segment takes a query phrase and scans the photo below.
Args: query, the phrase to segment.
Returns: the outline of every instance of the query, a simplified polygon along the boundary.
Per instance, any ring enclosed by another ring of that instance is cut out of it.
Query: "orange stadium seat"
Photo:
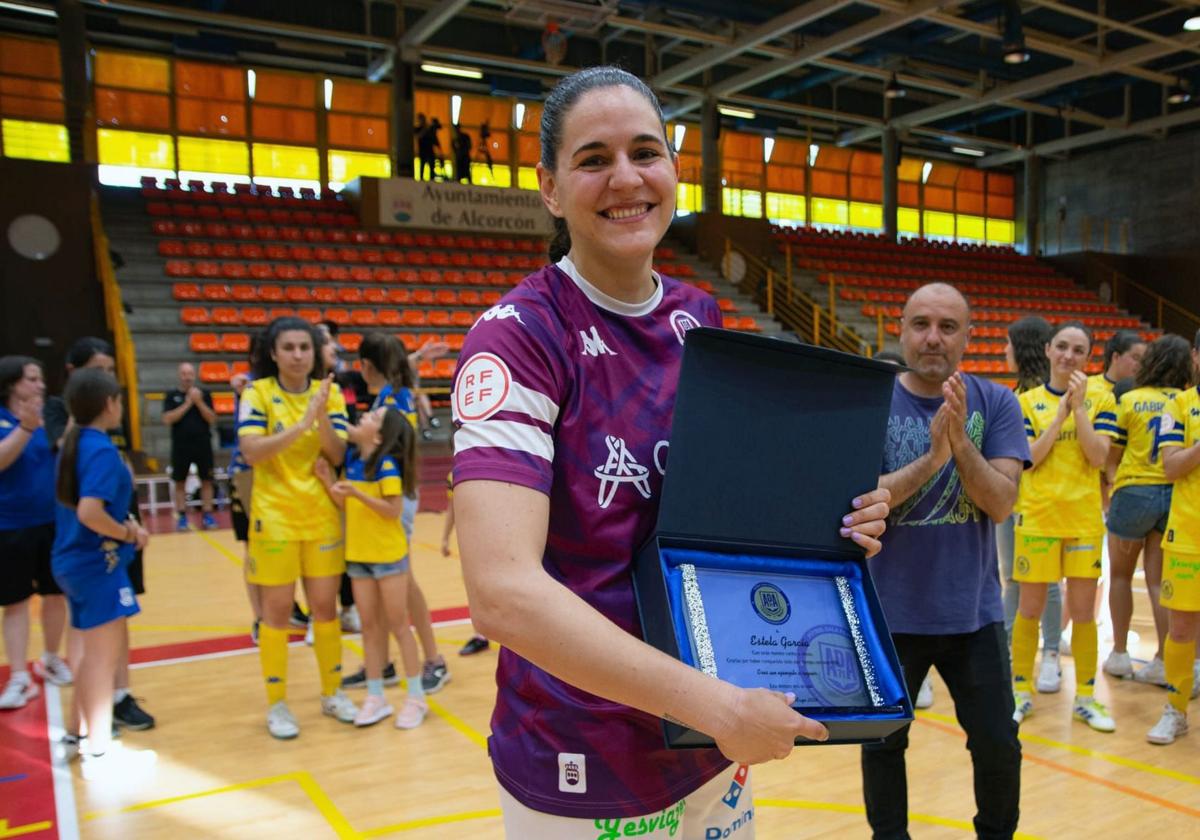
[[[193,325],[206,325],[212,323],[211,317],[209,311],[203,307],[183,307],[180,311],[181,320],[184,324]]]
[[[378,321],[381,326],[400,326],[403,322],[403,316],[400,311],[393,309],[382,309],[378,314]]]
[[[233,394],[225,393],[220,394],[213,394],[213,409],[219,415],[232,415],[235,409],[236,399]]]
[[[242,310],[241,317],[241,321],[244,325],[251,326],[264,326],[269,323],[269,318],[266,309],[259,307],[250,307]]]
[[[175,283],[172,287],[172,295],[173,299],[181,301],[195,301],[204,299],[200,286],[194,283]]]
[[[358,352],[363,338],[362,334],[358,333],[350,333],[344,332],[339,335],[339,342],[346,351],[353,352]]]
[[[205,300],[212,301],[224,301],[230,299],[230,288],[225,284],[211,283],[205,284],[202,288],[202,295]]]
[[[300,308],[295,311],[295,316],[314,324],[323,319],[323,317],[320,310],[315,308]]]
[[[375,326],[378,322],[378,318],[374,310],[367,309],[355,309],[350,316],[350,322],[357,326]]]
[[[328,320],[340,326],[351,323],[351,317],[349,311],[343,308],[337,307],[325,309],[324,320]]]
[[[228,353],[247,353],[250,348],[250,336],[245,333],[226,333],[220,337],[220,351]]]
[[[391,288],[387,290],[387,302],[391,304],[404,305],[411,302],[411,297],[412,291],[406,288],[401,287],[397,288]]]
[[[199,367],[199,378],[201,382],[208,383],[226,383],[230,380],[231,373],[229,364],[225,362],[207,361],[201,363]]]
[[[409,309],[402,312],[401,321],[405,326],[425,326],[427,323],[427,317],[424,310]]]
[[[189,349],[193,352],[201,353],[216,352],[220,350],[220,340],[216,334],[212,333],[192,333],[189,338]]]
[[[215,307],[211,311],[212,322],[217,324],[230,325],[236,325],[241,323],[241,314],[236,308],[230,307]]]
[[[428,312],[427,319],[428,325],[434,327],[446,327],[451,325],[449,312],[442,310],[435,310]]]
[[[452,326],[470,328],[474,323],[475,319],[475,315],[471,312],[460,310],[452,313],[450,320]]]
[[[230,292],[233,300],[243,302],[257,301],[259,298],[259,290],[257,286],[246,284],[238,284],[231,287]]]

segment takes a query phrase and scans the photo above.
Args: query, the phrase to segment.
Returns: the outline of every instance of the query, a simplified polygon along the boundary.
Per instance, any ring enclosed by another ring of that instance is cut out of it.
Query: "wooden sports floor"
[[[131,623],[134,654],[133,692],[159,721],[155,730],[123,735],[124,744],[158,754],[152,773],[128,778],[84,783],[76,767],[52,763],[48,743],[65,711],[70,689],[53,690],[21,711],[0,713],[0,837],[182,840],[188,838],[501,838],[498,797],[484,746],[494,689],[495,650],[465,659],[455,653],[470,631],[462,618],[466,603],[457,559],[439,556],[441,515],[423,512],[417,519],[413,567],[438,617],[449,618],[436,628],[453,680],[431,700],[431,715],[417,731],[398,731],[388,721],[362,730],[320,716],[313,654],[298,637],[290,652],[289,701],[303,728],[297,741],[275,742],[264,731],[265,704],[256,652],[246,635],[249,619],[240,572],[240,549],[229,531],[155,535],[147,559],[148,591],[141,614]],[[1070,691],[1037,698],[1037,712],[1022,728],[1024,755],[1021,836],[1057,838],[1200,837],[1200,731],[1166,748],[1147,745],[1143,735],[1159,716],[1165,697],[1160,688],[1107,679],[1097,692],[1112,705],[1119,728],[1115,734],[1102,735],[1070,720]],[[798,748],[788,760],[757,768],[753,776],[758,838],[866,837],[857,747]],[[974,810],[969,757],[945,687],[938,681],[933,709],[918,714],[909,751],[910,831],[915,838],[969,837]],[[1144,640],[1153,637],[1144,594],[1138,591],[1135,628]],[[356,670],[362,656],[358,638],[344,636],[345,670]],[[41,652],[37,630],[30,650]],[[1134,655],[1152,654],[1144,642]],[[1068,657],[1064,685],[1073,678]],[[398,701],[402,688],[387,689]]]

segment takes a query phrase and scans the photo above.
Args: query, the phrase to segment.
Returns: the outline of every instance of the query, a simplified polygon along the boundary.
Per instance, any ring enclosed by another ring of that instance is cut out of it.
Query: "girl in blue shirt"
[[[110,748],[116,671],[126,632],[126,618],[140,612],[128,572],[135,550],[146,547],[148,533],[129,514],[133,478],[105,430],[118,426],[122,416],[121,389],[115,377],[101,370],[86,368],[73,372],[64,395],[74,425],[65,433],[61,447],[55,489],[58,503],[52,564],[54,575],[70,604],[71,622],[82,638],[83,653],[77,669],[72,719],[78,729],[67,736],[69,744],[86,731],[85,774]]]
[[[3,560],[3,572],[0,576],[0,604],[4,609],[3,632],[5,649],[13,670],[0,695],[0,709],[18,709],[40,693],[26,666],[30,626],[30,604],[34,593],[41,595],[41,617],[45,652],[33,665],[33,672],[56,685],[69,685],[72,677],[69,667],[57,656],[66,621],[66,602],[51,573],[50,559],[54,533],[54,458],[43,422],[44,377],[40,361],[26,356],[6,356],[0,359],[0,556]]]

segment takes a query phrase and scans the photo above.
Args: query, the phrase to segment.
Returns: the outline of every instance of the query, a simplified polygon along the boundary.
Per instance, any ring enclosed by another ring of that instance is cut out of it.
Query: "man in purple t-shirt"
[[[1011,838],[1018,823],[1021,752],[1012,715],[1011,676],[1001,602],[994,525],[1009,516],[1017,497],[1019,478],[1030,457],[1019,405],[1011,392],[996,383],[956,372],[969,337],[970,308],[963,295],[947,284],[929,284],[915,291],[905,306],[900,341],[909,370],[896,378],[880,485],[893,493],[886,545],[869,565],[904,671],[910,697],[914,698],[931,667],[936,667],[950,691],[958,718],[966,732],[975,773],[976,831],[980,838]],[[907,726],[878,744],[863,746],[862,762],[866,811],[875,838],[907,838],[907,794],[905,760]]]

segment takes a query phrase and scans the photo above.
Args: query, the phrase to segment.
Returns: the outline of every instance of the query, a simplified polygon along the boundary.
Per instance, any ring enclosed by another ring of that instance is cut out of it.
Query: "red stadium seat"
[[[192,333],[189,338],[189,349],[193,352],[203,353],[208,352],[217,352],[220,348],[220,340],[216,334],[212,333]]]
[[[241,314],[236,308],[230,307],[216,307],[211,312],[212,322],[216,324],[231,325],[236,325],[241,323]]]
[[[230,380],[231,372],[228,363],[224,362],[219,362],[209,361],[200,363],[199,370],[199,378],[201,382],[208,383],[226,383]]]
[[[220,337],[220,351],[228,353],[247,353],[250,348],[250,336],[245,333],[226,333]]]
[[[267,311],[263,308],[259,307],[250,307],[242,310],[242,323],[248,326],[264,326],[269,323],[269,319]]]
[[[181,320],[184,324],[193,325],[205,325],[213,323],[209,312],[205,307],[183,307],[180,311]]]
[[[230,299],[231,295],[229,287],[224,284],[215,283],[211,284],[205,284],[202,288],[202,297],[208,301],[225,301]]]
[[[203,294],[199,285],[194,283],[175,283],[172,287],[172,298],[179,301],[194,301],[203,300]]]

